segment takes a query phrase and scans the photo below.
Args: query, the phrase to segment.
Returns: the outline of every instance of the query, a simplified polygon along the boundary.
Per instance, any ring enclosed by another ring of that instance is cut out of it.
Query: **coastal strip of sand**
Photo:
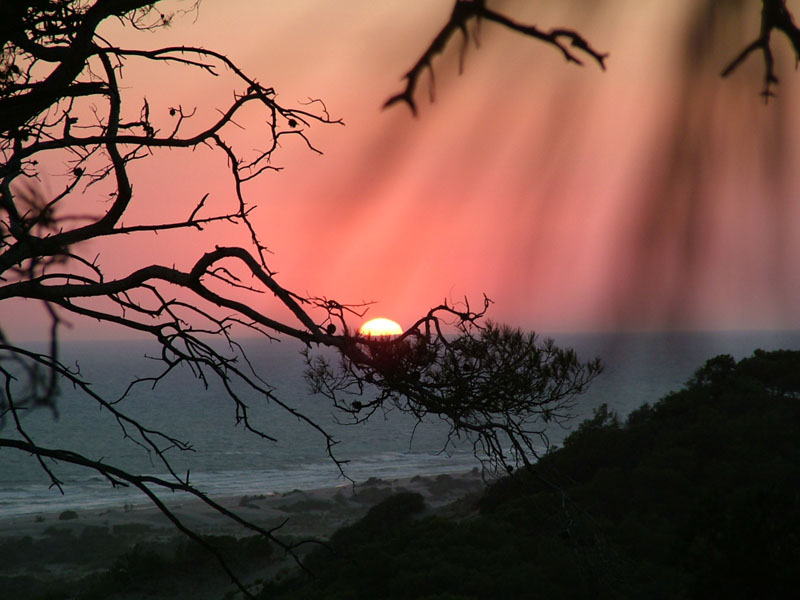
[[[60,586],[75,586],[96,574],[119,568],[136,552],[169,558],[181,547],[186,547],[186,538],[152,503],[99,510],[73,510],[11,518],[0,517],[0,580],[6,589],[17,594],[5,598],[42,596]],[[277,528],[275,536],[289,543],[307,540],[325,540],[335,531],[358,520],[374,505],[397,492],[421,493],[429,511],[447,514],[467,513],[474,508],[474,500],[486,485],[479,469],[467,473],[407,477],[388,480],[374,478],[354,484],[347,483],[331,488],[257,493],[213,499],[227,509],[265,529]],[[164,497],[170,509],[185,526],[213,541],[253,536],[254,532],[231,520],[197,499],[176,495]],[[220,571],[215,574],[204,572],[201,585],[186,585],[164,592],[171,598],[187,597],[216,598],[235,595],[229,579]],[[294,558],[272,549],[268,560],[252,561],[241,570],[243,580],[260,581],[290,572],[295,566]],[[155,587],[150,597],[157,597],[162,585]]]

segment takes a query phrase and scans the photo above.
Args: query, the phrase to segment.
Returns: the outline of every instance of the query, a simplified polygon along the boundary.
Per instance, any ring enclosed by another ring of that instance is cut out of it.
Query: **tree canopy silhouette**
[[[604,403],[555,450],[536,463],[494,483],[480,498],[478,515],[453,520],[431,513],[420,515],[422,499],[406,493],[390,497],[359,522],[340,530],[330,538],[335,552],[316,548],[308,559],[318,578],[298,577],[267,588],[261,598],[355,597],[404,598],[442,597],[473,598],[525,598],[534,593],[556,598],[625,598],[790,597],[800,582],[795,566],[799,557],[800,499],[797,494],[796,462],[800,446],[796,433],[800,420],[796,373],[800,372],[800,351],[757,351],[737,362],[731,355],[720,355],[706,362],[681,389],[668,394],[652,405],[645,404],[621,420]]]

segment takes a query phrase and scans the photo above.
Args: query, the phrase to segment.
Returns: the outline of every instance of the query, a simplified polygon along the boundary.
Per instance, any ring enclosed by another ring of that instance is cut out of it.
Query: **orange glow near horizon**
[[[403,328],[396,322],[390,319],[381,317],[372,319],[362,324],[359,330],[359,335],[370,337],[390,337],[403,334]]]

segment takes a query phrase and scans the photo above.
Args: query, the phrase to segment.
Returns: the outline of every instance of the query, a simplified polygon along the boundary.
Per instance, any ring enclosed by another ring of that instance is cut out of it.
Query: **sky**
[[[588,59],[583,67],[569,64],[553,48],[485,22],[469,44],[460,70],[458,38],[434,62],[434,102],[429,102],[430,80],[424,75],[417,93],[418,117],[401,104],[383,111],[384,100],[402,89],[402,78],[449,16],[452,1],[370,1],[206,2],[196,15],[178,16],[170,28],[154,33],[108,30],[128,46],[199,45],[224,52],[259,82],[271,84],[286,105],[318,97],[343,125],[314,125],[307,134],[322,155],[311,152],[298,140],[286,142],[272,160],[282,171],[268,173],[245,189],[257,231],[273,253],[269,260],[280,284],[296,292],[351,303],[371,302],[368,317],[389,317],[406,326],[443,300],[481,304],[484,293],[493,300],[491,319],[543,331],[589,331],[623,329],[795,329],[800,327],[800,169],[796,166],[800,133],[796,105],[800,78],[787,42],[775,36],[779,96],[766,105],[761,101],[762,60],[753,55],[729,79],[718,76],[726,64],[758,33],[759,1],[740,1],[741,10],[727,10],[707,1],[609,0],[488,3],[524,23],[577,29],[596,49],[609,54],[605,73]],[[160,216],[185,217],[205,192],[221,207],[233,196],[224,160],[201,149],[194,153],[161,153],[133,165],[135,198],[126,225]],[[198,109],[197,123],[231,99],[231,79],[190,76],[176,67],[140,69],[129,63],[123,84],[133,106],[146,96],[154,114],[177,105]],[[108,276],[157,261],[184,267],[215,245],[247,245],[242,229],[213,228],[180,236],[129,237],[110,246],[98,244]],[[17,337],[34,336],[39,320],[24,306],[21,319],[6,328]],[[95,324],[76,322],[72,337],[107,336]],[[230,133],[246,152],[256,142],[240,133]],[[242,123],[246,133],[257,137],[258,123]],[[265,313],[276,309],[266,300],[257,299]]]

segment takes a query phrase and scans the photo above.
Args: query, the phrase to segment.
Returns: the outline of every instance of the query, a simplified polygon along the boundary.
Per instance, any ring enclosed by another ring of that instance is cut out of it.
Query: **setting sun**
[[[399,335],[403,333],[401,326],[394,321],[386,318],[375,318],[363,323],[359,329],[359,335],[374,337],[387,337]]]

